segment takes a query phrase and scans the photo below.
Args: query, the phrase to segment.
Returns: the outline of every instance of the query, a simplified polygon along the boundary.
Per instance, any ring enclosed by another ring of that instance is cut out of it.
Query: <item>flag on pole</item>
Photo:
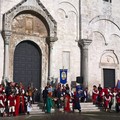
[[[67,83],[67,69],[60,69],[60,83],[63,84]]]

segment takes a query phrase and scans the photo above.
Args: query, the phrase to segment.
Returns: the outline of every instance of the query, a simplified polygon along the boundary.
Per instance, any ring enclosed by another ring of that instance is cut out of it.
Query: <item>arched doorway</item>
[[[102,67],[102,76],[103,82],[102,80],[103,87],[107,88],[108,87],[114,88],[116,85],[117,81],[116,80],[118,79],[119,69],[118,71],[119,66],[119,62],[117,56],[114,52],[114,50],[105,50],[101,57],[100,64],[101,69]]]
[[[13,67],[14,65],[13,72],[13,78],[14,82],[18,82],[16,83],[22,82],[25,87],[26,90],[27,88],[30,83],[33,87],[38,89],[38,91],[40,91],[41,83],[41,63],[42,57],[41,52],[37,45],[35,43],[28,40],[26,41],[24,41],[17,45],[14,53],[14,62]],[[37,95],[35,97],[35,101],[39,101],[40,97],[37,92]]]

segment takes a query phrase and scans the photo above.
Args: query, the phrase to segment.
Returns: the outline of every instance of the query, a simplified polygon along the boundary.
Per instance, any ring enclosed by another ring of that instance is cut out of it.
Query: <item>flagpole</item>
[[[81,0],[79,0],[79,41],[81,41],[82,37],[81,31],[82,33],[81,29],[82,31],[81,25],[82,27],[81,18]],[[80,62],[81,60],[80,64],[81,62],[80,69],[80,77],[82,74],[82,50],[79,51],[81,51],[81,55],[80,59],[81,57]],[[81,45],[80,48],[81,49]]]
[[[63,67],[63,72],[64,70],[64,65]]]

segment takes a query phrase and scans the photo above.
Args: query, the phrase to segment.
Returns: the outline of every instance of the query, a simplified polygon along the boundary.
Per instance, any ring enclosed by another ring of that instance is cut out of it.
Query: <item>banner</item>
[[[116,85],[117,89],[120,89],[120,80],[117,81],[117,87]]]
[[[60,69],[60,83],[63,84],[67,83],[67,69]]]

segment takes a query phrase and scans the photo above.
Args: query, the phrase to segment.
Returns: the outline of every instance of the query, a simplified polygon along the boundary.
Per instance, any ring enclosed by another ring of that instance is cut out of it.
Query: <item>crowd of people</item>
[[[105,111],[110,111],[115,110],[113,111],[119,112],[120,110],[120,89],[114,88],[102,88],[100,84],[98,87],[95,85],[94,84],[92,94],[92,98],[93,104],[97,104],[99,106],[103,107]]]
[[[51,85],[48,84],[43,91],[42,96],[43,94],[44,106],[43,108],[46,113],[51,113],[51,108],[57,108],[55,109],[60,110],[61,108],[65,111],[63,112],[69,112],[73,111],[74,113],[74,109],[78,109],[80,113],[81,111],[80,101],[86,102],[88,97],[88,91],[87,87],[84,91],[81,85],[77,85],[76,88],[75,88],[71,90],[70,89],[69,85],[67,83],[66,85],[58,83],[54,89],[53,89]],[[70,103],[72,103],[72,108],[71,110]]]
[[[29,114],[31,110],[31,105],[33,101],[33,97],[32,96],[34,91],[30,85],[28,87],[25,91],[25,89],[22,83],[20,81],[19,85],[18,83],[10,82],[4,87],[1,83],[0,86],[0,116],[17,116],[21,114]]]
[[[88,88],[83,88],[81,84],[76,85],[76,87],[71,89],[68,84],[62,84],[58,83],[53,89],[53,86],[51,84],[47,84],[47,85],[42,92],[42,96],[44,105],[43,107],[43,111],[47,113],[51,113],[52,108],[59,111],[62,107],[62,110],[64,110],[64,112],[74,112],[74,111],[76,108],[79,112],[80,114],[81,110],[80,102],[87,102],[88,100]],[[1,83],[0,86],[0,116],[17,116],[21,114],[29,114],[31,110],[32,104],[34,101],[33,95],[35,91],[31,85],[28,85],[27,89],[26,90],[21,82],[19,84],[17,83],[11,82],[4,86]],[[95,84],[93,87],[92,96],[92,100],[93,104],[95,104],[104,108],[106,110],[104,111],[109,111],[114,110],[118,112],[120,111],[120,89],[114,88],[113,89],[109,88],[102,88],[100,84],[98,87]],[[71,104],[72,106],[69,105]]]

